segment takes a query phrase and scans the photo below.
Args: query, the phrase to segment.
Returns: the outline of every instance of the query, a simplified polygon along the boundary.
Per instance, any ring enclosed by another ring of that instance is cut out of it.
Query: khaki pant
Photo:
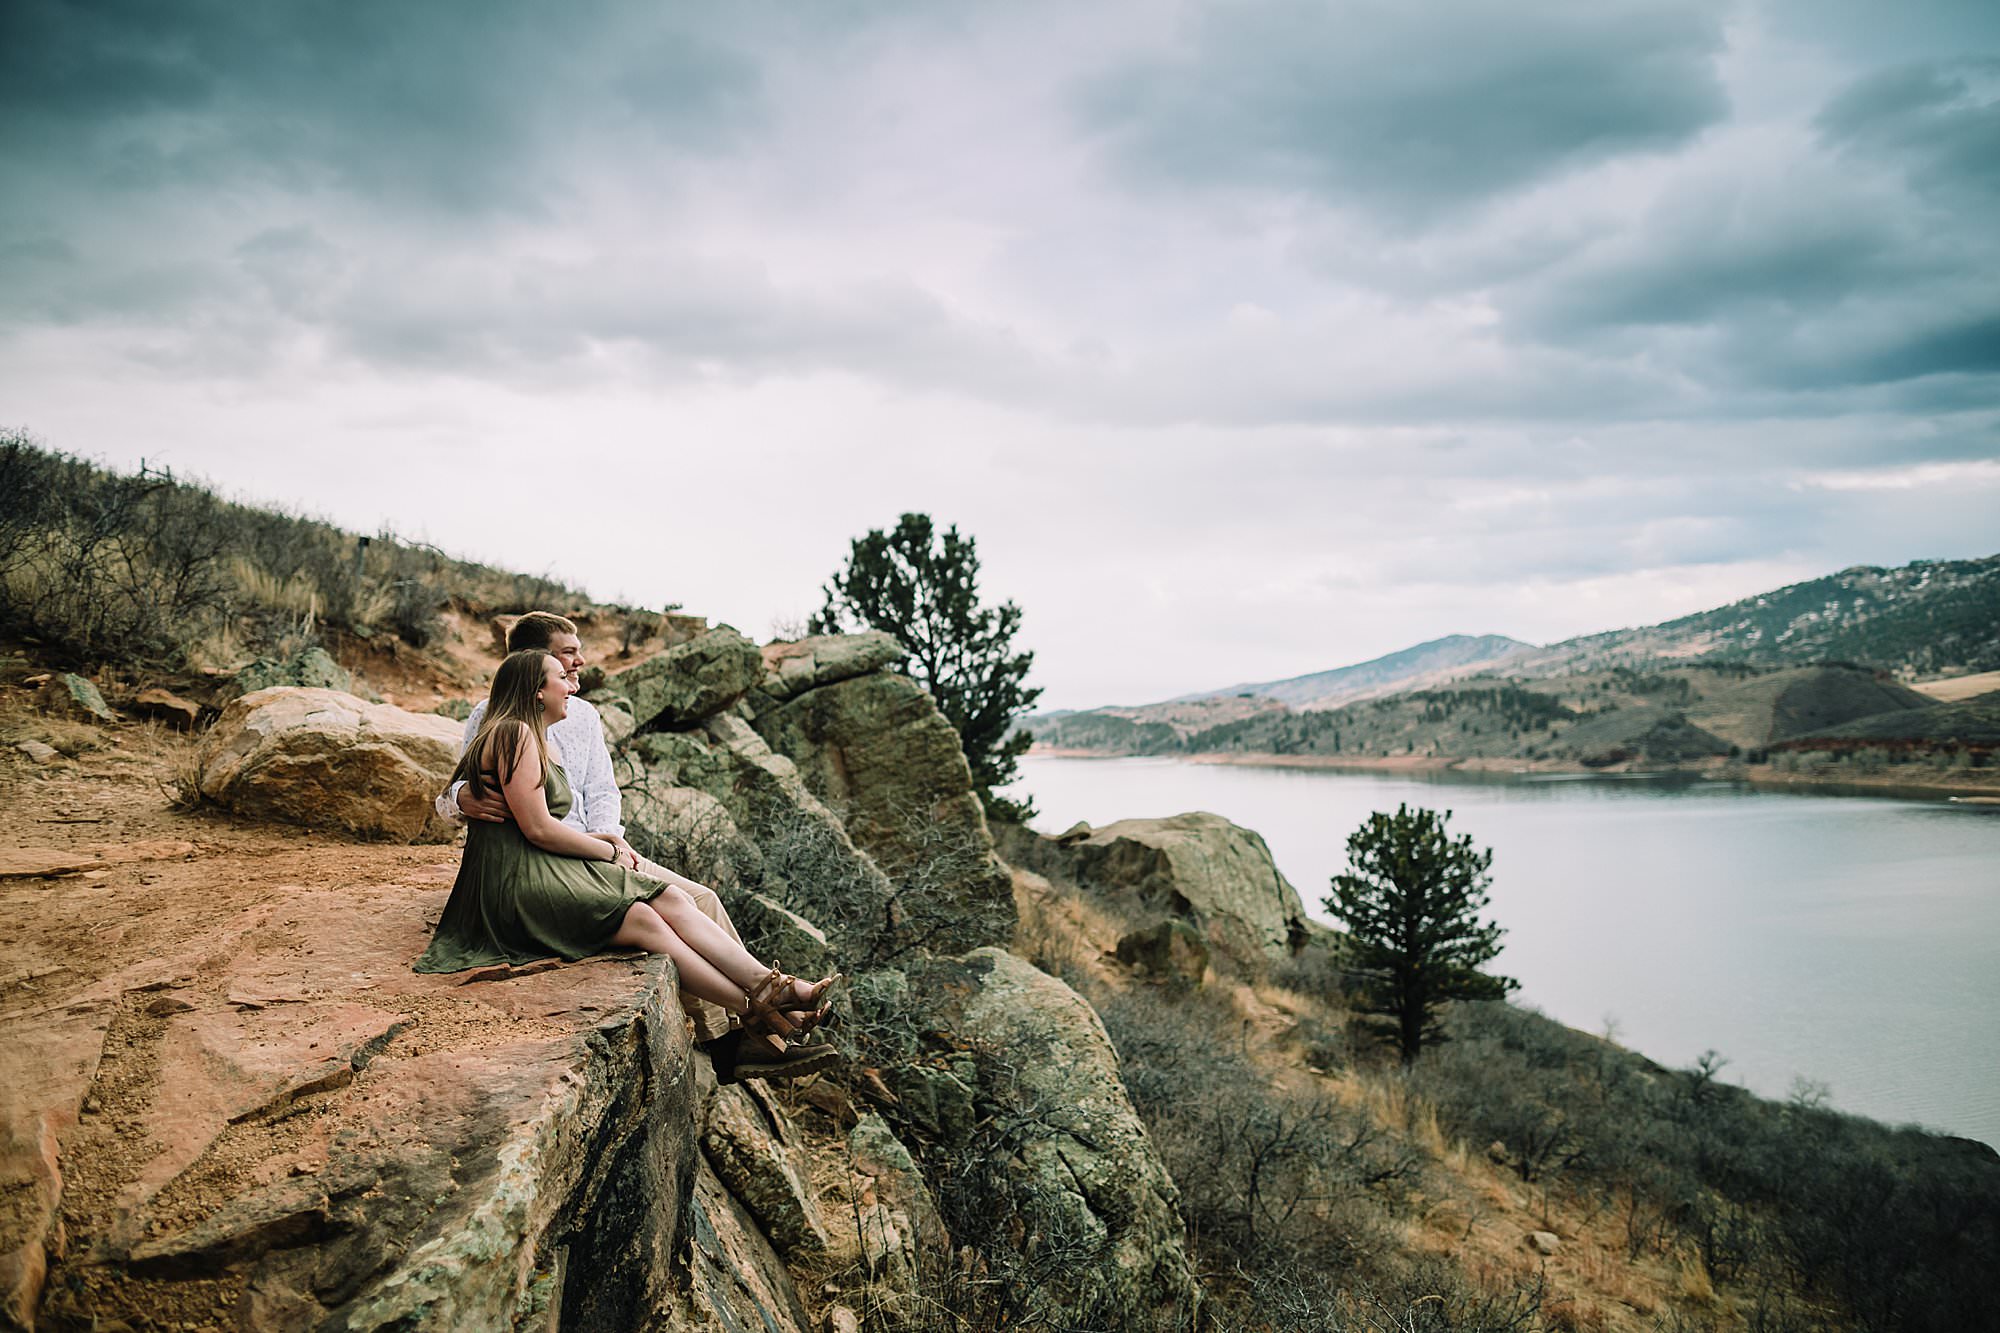
[[[707,1042],[726,1035],[734,1025],[733,1016],[725,1009],[682,990],[680,994],[683,1008],[693,1021],[696,1042]],[[668,882],[664,891],[691,898],[698,910],[711,919],[740,944],[741,939],[718,895],[711,889],[700,887],[692,893]],[[641,856],[636,873],[651,879],[667,881],[667,872],[657,864]]]

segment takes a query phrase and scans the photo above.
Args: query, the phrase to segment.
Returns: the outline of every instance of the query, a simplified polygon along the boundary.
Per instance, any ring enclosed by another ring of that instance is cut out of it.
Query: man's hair
[[[534,611],[522,615],[508,631],[506,645],[510,653],[533,649],[547,650],[557,634],[578,636],[579,632],[575,623],[568,618],[546,611]]]

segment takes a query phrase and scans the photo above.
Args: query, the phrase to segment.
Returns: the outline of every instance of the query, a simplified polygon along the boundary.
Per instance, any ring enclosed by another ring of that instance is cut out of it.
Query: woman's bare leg
[[[747,1007],[745,986],[739,985],[705,959],[665,921],[650,904],[642,902],[631,905],[612,943],[620,947],[639,948],[669,956],[676,965],[682,988],[733,1013],[742,1014]]]
[[[663,893],[651,901],[652,908],[669,928],[716,970],[738,983],[741,990],[751,989],[771,971],[770,967],[758,960],[740,943],[699,910],[691,896],[684,893]]]

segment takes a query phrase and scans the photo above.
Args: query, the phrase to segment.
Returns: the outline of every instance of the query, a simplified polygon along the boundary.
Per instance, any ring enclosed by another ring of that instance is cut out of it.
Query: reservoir
[[[1493,850],[1488,916],[1508,931],[1493,970],[1522,983],[1514,998],[1576,1028],[1602,1033],[1664,1065],[1685,1068],[1710,1048],[1728,1059],[1722,1076],[1770,1098],[1823,1086],[1833,1106],[1893,1124],[1912,1123],[2000,1146],[2000,807],[1913,799],[1758,791],[1736,784],[1650,777],[1516,776],[1359,772],[1191,763],[1166,758],[1086,759],[1028,756],[1010,793],[1033,795],[1039,831],[1206,809],[1262,834],[1311,914],[1324,921],[1328,879],[1345,867],[1345,838],[1372,813],[1405,803],[1453,811],[1449,828]]]

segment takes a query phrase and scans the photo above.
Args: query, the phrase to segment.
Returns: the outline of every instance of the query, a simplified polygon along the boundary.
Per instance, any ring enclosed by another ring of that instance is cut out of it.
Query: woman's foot
[[[774,966],[746,995],[745,1025],[784,1039],[796,1040],[804,1037],[829,1015],[832,1006],[825,999],[827,992],[845,977],[838,972],[813,983],[808,983]]]

